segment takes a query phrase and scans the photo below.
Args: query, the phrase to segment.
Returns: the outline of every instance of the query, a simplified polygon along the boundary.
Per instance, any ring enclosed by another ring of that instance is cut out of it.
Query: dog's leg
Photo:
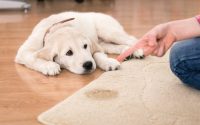
[[[24,50],[23,54],[18,54],[18,55],[15,60],[15,62],[22,64],[23,64],[27,67],[34,70],[38,71],[46,75],[55,75],[59,74],[61,70],[60,69],[60,65],[56,63],[51,61],[47,61],[43,59],[38,58],[36,55],[36,53],[34,53],[26,51],[26,53]]]
[[[103,39],[106,42],[110,42],[121,45],[133,45],[136,40],[137,42],[137,39],[133,36],[131,36],[125,32],[122,26],[113,18],[107,15],[100,15],[96,18],[95,19],[95,25],[97,33],[99,38]]]
[[[102,38],[103,36],[100,38],[105,39],[110,41],[109,43],[107,42],[102,42],[100,43],[101,45],[107,53],[116,54],[120,54],[122,53],[130,47],[134,45],[136,43],[136,39],[135,38],[130,36],[124,32],[120,31],[115,31],[117,32],[113,32],[113,34],[111,34],[103,38]],[[130,57],[143,58],[144,56],[143,50],[140,49],[136,51],[131,55],[130,56]],[[113,43],[115,44],[112,44]]]
[[[95,24],[97,31],[98,37],[104,40],[106,44],[107,43],[113,43],[119,45],[128,45],[127,47],[115,46],[108,45],[104,44],[105,51],[106,49],[108,53],[115,53],[115,50],[113,48],[117,47],[120,50],[116,50],[117,55],[118,54],[124,52],[128,47],[132,46],[136,43],[137,39],[135,37],[131,36],[125,32],[122,26],[113,18],[109,16],[104,15],[100,17],[102,18],[96,18],[100,20],[95,20]],[[139,49],[140,50],[135,51],[132,56],[138,58],[142,58],[144,56],[143,51]],[[109,47],[106,47],[107,46]]]
[[[104,31],[99,34],[99,37],[105,41],[106,42],[112,43],[120,45],[132,45],[138,40],[134,37],[129,35],[124,31],[122,30],[124,29],[113,28],[109,29],[110,28],[106,29],[101,29],[104,30]],[[104,34],[105,30],[107,30],[106,33],[105,32]]]
[[[125,45],[120,45],[109,43],[101,42],[100,45],[104,50],[105,53],[112,54],[120,54],[129,48],[131,46]]]
[[[107,55],[101,52],[98,52],[94,54],[94,58],[97,65],[99,67],[103,70],[107,71],[118,70],[120,68],[120,64],[117,60],[112,58],[108,58]]]
[[[110,43],[112,43],[120,45],[133,45],[137,40],[135,37],[131,36],[130,36],[124,32],[122,31],[110,31],[110,34],[106,34],[109,36],[105,36],[101,39],[104,39]]]
[[[103,48],[105,53],[112,54],[120,54],[124,52],[129,48],[131,47],[127,45],[118,45],[110,43],[101,42],[100,44],[102,48]],[[136,57],[134,58],[139,58],[140,59],[144,57],[143,51],[140,49],[136,51],[131,55],[126,58],[129,59]]]

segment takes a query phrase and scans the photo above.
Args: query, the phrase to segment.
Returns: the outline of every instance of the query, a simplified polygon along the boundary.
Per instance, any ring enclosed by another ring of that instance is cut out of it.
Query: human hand
[[[167,23],[166,24],[162,24],[158,25],[144,35],[138,42],[123,53],[118,56],[117,59],[117,60],[121,62],[122,61],[127,57],[138,50],[143,50],[144,57],[145,56],[151,55],[158,56],[163,56],[165,53],[173,43],[176,39],[176,38],[172,31],[170,31],[170,29]]]
[[[148,32],[140,39],[138,43],[136,43],[136,46],[143,49],[146,56],[148,55],[152,55],[160,57],[161,56],[163,56],[172,45],[175,41],[180,41],[184,39],[187,39],[195,37],[200,36],[200,26],[196,18],[188,18],[188,19],[172,21],[170,22],[158,25]]]
[[[176,37],[174,33],[170,28],[169,24],[167,23],[165,24],[161,24],[156,26],[148,32],[136,43],[135,47],[143,49],[144,53],[145,56],[152,55],[160,57],[164,55],[171,46],[176,40]]]

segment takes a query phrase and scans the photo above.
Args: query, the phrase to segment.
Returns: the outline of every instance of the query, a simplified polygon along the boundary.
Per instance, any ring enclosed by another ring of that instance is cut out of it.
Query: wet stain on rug
[[[118,96],[118,92],[113,90],[105,89],[95,89],[85,92],[86,97],[91,98],[89,99],[102,100],[106,100],[116,98]]]

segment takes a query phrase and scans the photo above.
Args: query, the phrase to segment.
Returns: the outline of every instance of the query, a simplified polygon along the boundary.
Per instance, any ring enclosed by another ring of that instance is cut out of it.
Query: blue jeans
[[[173,73],[184,83],[192,87],[200,90],[200,37],[196,37],[198,38],[194,38],[181,41],[174,44],[171,50],[170,55],[170,67]]]

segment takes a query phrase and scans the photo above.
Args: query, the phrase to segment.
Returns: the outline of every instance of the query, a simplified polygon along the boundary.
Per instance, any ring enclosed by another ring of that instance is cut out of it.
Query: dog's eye
[[[72,50],[70,50],[65,54],[68,56],[72,56],[73,54]]]
[[[87,49],[87,44],[84,44],[84,49]]]

